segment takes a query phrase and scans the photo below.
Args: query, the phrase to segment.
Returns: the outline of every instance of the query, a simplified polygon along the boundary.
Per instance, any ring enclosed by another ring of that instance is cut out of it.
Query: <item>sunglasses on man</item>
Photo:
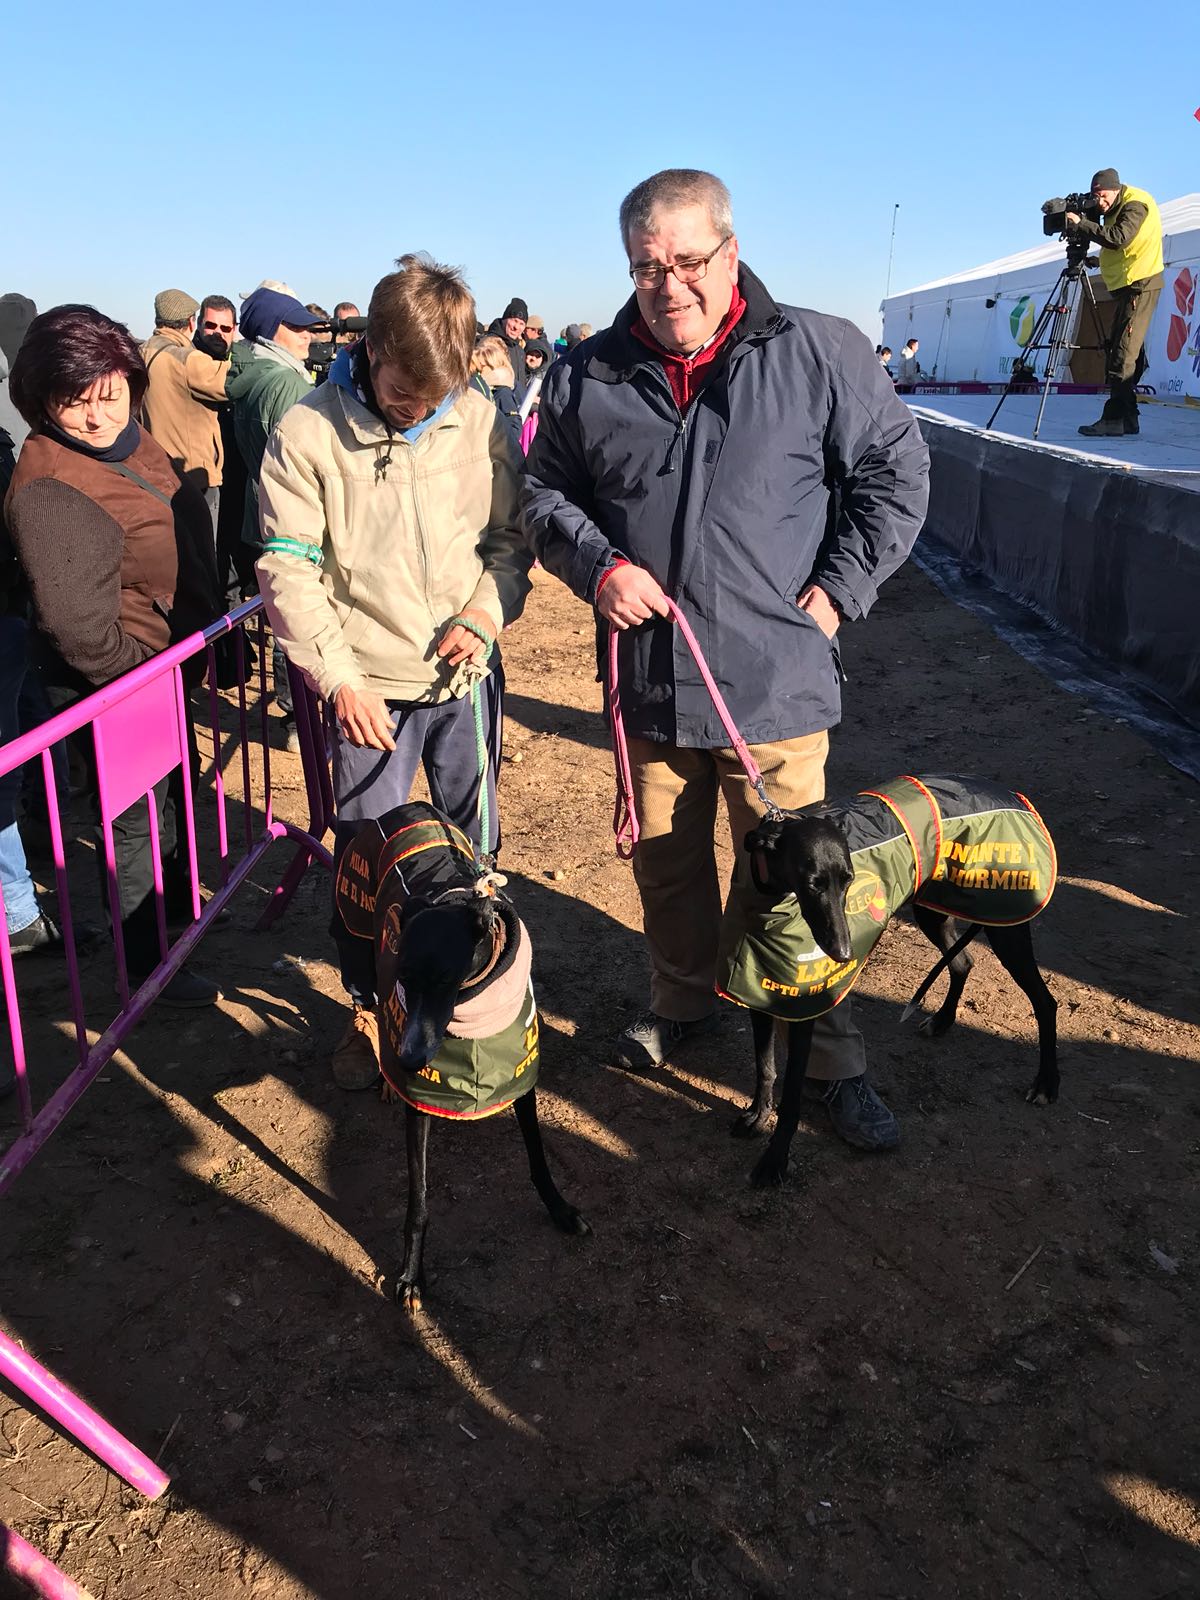
[[[207,332],[219,332],[227,334],[232,333],[235,329],[235,323],[219,323],[209,319],[205,319],[202,325],[203,330]]]

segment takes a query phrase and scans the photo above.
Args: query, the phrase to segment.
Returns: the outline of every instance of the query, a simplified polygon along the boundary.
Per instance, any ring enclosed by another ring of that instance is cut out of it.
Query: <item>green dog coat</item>
[[[819,948],[792,893],[773,904],[754,881],[751,854],[744,851],[737,861],[722,928],[716,987],[718,994],[742,1006],[790,1021],[808,1021],[832,1009],[849,993],[893,914],[908,900],[965,921],[997,926],[1030,921],[1047,905],[1056,883],[1057,865],[1053,842],[1038,813],[1024,795],[992,785],[953,777],[900,777],[840,803],[824,802],[810,810],[831,818],[845,832],[855,873],[845,902],[852,946],[851,960],[840,964]]]
[[[530,976],[530,946],[527,932],[509,903],[494,895],[495,950],[486,970],[462,992],[437,1056],[416,1073],[401,1072],[397,1061],[406,1016],[404,991],[395,975],[405,903],[412,897],[433,902],[448,894],[469,893],[481,875],[469,839],[425,802],[409,802],[378,821],[365,823],[344,852],[336,886],[337,906],[349,933],[374,940],[379,1000],[381,1072],[389,1085],[404,1102],[432,1115],[463,1120],[476,1120],[502,1111],[536,1084],[539,1062],[539,1020]]]

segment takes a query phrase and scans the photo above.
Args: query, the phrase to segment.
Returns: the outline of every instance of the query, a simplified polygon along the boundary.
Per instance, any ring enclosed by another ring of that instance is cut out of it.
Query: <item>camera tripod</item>
[[[1094,293],[1087,272],[1086,247],[1068,243],[1067,260],[1045,306],[1040,313],[1021,358],[1040,350],[1047,351],[1041,390],[1041,396],[1032,437],[1037,440],[1050,387],[1058,376],[1060,364],[1073,350],[1094,350],[1107,352]],[[1082,305],[1089,312],[1095,343],[1073,345],[1069,340],[1076,323],[1076,313]],[[985,432],[991,429],[1005,400],[1016,388],[1018,380],[1015,375],[1008,382],[987,422]]]

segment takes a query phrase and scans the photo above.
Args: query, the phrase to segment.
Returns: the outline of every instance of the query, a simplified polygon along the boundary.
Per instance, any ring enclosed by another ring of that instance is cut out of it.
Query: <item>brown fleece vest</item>
[[[171,640],[166,615],[173,605],[178,573],[178,559],[173,516],[169,506],[104,463],[89,458],[43,435],[33,434],[24,442],[7,498],[9,504],[37,480],[52,480],[68,485],[89,498],[114,521],[123,536],[120,621],[126,632],[155,652],[165,649]],[[141,476],[171,500],[179,492],[180,482],[163,448],[143,430],[138,447],[122,465]],[[57,532],[64,541],[71,538],[70,526]]]

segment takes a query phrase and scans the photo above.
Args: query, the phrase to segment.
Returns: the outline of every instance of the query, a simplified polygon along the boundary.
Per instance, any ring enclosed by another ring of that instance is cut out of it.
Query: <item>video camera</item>
[[[1075,230],[1068,226],[1066,219],[1068,213],[1075,213],[1094,223],[1098,223],[1103,213],[1100,205],[1089,192],[1073,192],[1065,196],[1050,198],[1042,203],[1044,236],[1070,236]]]
[[[1058,236],[1066,241],[1066,256],[1069,269],[1075,274],[1083,272],[1088,265],[1087,257],[1091,242],[1089,236],[1081,230],[1067,223],[1067,213],[1076,214],[1093,223],[1099,223],[1103,210],[1090,192],[1074,192],[1067,195],[1048,199],[1042,203],[1043,229],[1045,236]]]
[[[366,317],[330,318],[327,322],[315,324],[312,329],[313,338],[305,365],[313,373],[318,384],[324,381],[341,346],[337,342],[340,336],[350,333],[362,336],[368,323]]]

